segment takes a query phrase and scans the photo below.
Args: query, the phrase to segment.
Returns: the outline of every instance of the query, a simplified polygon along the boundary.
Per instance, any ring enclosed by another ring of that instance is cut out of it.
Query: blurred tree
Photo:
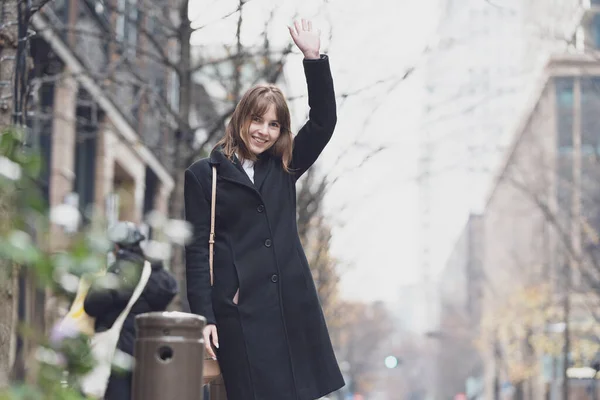
[[[315,169],[309,169],[300,186],[297,193],[298,225],[299,236],[306,253],[326,319],[331,329],[336,324],[338,292],[338,284],[340,276],[339,265],[336,259],[332,257],[330,250],[331,234],[331,229],[324,216],[323,203],[325,192],[325,180],[315,184]]]
[[[539,357],[544,354],[558,359],[562,357],[564,346],[563,334],[565,327],[563,310],[560,298],[554,295],[549,284],[542,283],[517,289],[508,300],[496,302],[493,311],[483,316],[477,343],[480,347],[492,342],[498,347],[503,373],[513,384],[524,382],[539,375]],[[585,305],[590,299],[583,294],[573,297],[573,310],[578,312],[570,316],[574,319],[570,325],[572,340],[570,348],[570,361],[572,366],[587,367],[600,349],[600,327],[586,316]],[[594,295],[587,293],[588,297]]]
[[[9,0],[4,2],[0,14],[0,132],[4,132],[13,125],[15,70],[15,58],[17,54],[18,40],[18,4],[18,0]],[[8,376],[14,355],[13,319],[17,312],[17,270],[15,266],[10,260],[0,257],[0,388],[8,384]],[[8,199],[0,193],[0,233],[8,231],[12,226],[10,205]]]
[[[36,243],[30,227],[35,222],[38,237],[47,238],[48,216],[37,181],[40,171],[40,156],[23,143],[24,133],[15,129],[10,129],[0,132],[0,261],[0,275],[9,281],[15,281],[17,274],[17,266],[34,277],[37,284],[49,289],[67,301],[72,298],[77,287],[78,278],[87,272],[93,272],[102,265],[108,247],[106,242],[99,239],[93,229],[74,235],[69,249],[59,256],[51,254],[43,243]],[[0,386],[0,399],[35,398],[78,399],[77,378],[91,368],[92,362],[88,356],[87,339],[76,331],[64,332],[61,337],[46,337],[43,333],[23,324],[17,327],[21,335],[29,338],[36,350],[26,365],[31,373],[28,381],[30,386],[18,381],[9,382],[5,379]],[[66,386],[61,385],[65,372],[70,374],[72,385]],[[9,350],[14,358],[14,342],[10,346],[3,342],[2,352]],[[10,327],[12,316],[3,323]],[[12,331],[3,329],[3,333],[12,336]],[[10,369],[11,364],[4,364],[3,368]],[[10,382],[11,387],[4,391]]]
[[[339,334],[339,359],[347,365],[346,373],[348,380],[347,384],[351,393],[360,393],[365,396],[377,388],[378,378],[385,367],[383,363],[384,355],[389,349],[384,348],[388,338],[395,330],[392,318],[384,303],[380,302],[369,303],[353,302],[344,301],[339,304],[338,309],[340,319],[337,334]]]

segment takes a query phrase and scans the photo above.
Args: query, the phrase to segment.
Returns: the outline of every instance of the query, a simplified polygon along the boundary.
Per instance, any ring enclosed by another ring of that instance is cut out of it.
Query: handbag
[[[58,324],[56,328],[58,332],[64,332],[65,335],[74,330],[90,337],[94,335],[95,318],[92,317],[87,314],[84,309],[84,301],[90,286],[90,282],[82,277],[79,282],[76,296],[68,312]]]
[[[85,394],[94,398],[103,398],[105,393],[109,378],[111,374],[113,360],[123,324],[131,309],[140,296],[148,281],[151,273],[151,266],[149,262],[145,261],[140,279],[136,286],[134,291],[125,308],[119,315],[113,324],[110,329],[95,334],[91,339],[90,345],[92,354],[96,360],[96,364],[93,370],[84,376],[81,381],[82,390]]]
[[[211,206],[211,214],[209,242],[209,258],[210,280],[211,288],[213,284],[213,272],[214,250],[215,224],[216,202],[216,191],[217,173],[216,166],[212,166],[212,183]],[[218,378],[221,374],[220,367],[218,361],[211,358],[205,358],[203,361],[203,383],[207,384]]]

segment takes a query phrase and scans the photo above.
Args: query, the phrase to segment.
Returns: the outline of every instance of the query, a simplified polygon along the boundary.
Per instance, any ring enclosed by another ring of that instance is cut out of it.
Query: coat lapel
[[[211,152],[210,161],[211,165],[216,165],[218,174],[221,178],[248,188],[255,192],[259,193],[256,186],[252,184],[248,176],[243,169],[237,158],[234,158],[234,162],[228,159],[219,149],[216,149]]]
[[[252,182],[249,177],[244,168],[240,160],[234,154],[234,160],[232,163],[236,169],[237,168],[242,174],[244,179],[248,183],[252,184]]]
[[[257,189],[262,193],[262,187],[266,178],[268,174],[272,168],[272,158],[266,155],[259,159],[255,165],[254,172],[254,184]]]

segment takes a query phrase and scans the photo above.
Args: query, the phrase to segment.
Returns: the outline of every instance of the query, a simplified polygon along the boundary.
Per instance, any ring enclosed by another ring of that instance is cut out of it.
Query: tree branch
[[[194,27],[192,26],[192,33],[203,29],[207,27],[216,22],[224,20],[237,13],[240,12],[240,14],[245,4],[246,4],[253,0],[241,0],[236,8],[233,10],[224,15],[217,20],[216,21],[212,21],[203,25],[198,25],[200,26]],[[193,23],[201,17],[197,16],[191,19],[191,25],[195,24]]]

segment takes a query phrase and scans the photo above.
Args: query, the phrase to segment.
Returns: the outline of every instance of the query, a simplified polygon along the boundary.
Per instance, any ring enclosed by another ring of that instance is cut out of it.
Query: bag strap
[[[210,275],[210,279],[211,287],[213,284],[213,270],[215,234],[215,224],[216,202],[217,173],[216,166],[212,165],[212,182],[211,205],[211,214],[209,242],[209,261]]]
[[[149,261],[145,261],[140,279],[125,309],[121,313],[118,317],[113,324],[113,326],[122,326],[126,317],[135,303],[139,298],[149,279],[151,272],[151,266]]]

